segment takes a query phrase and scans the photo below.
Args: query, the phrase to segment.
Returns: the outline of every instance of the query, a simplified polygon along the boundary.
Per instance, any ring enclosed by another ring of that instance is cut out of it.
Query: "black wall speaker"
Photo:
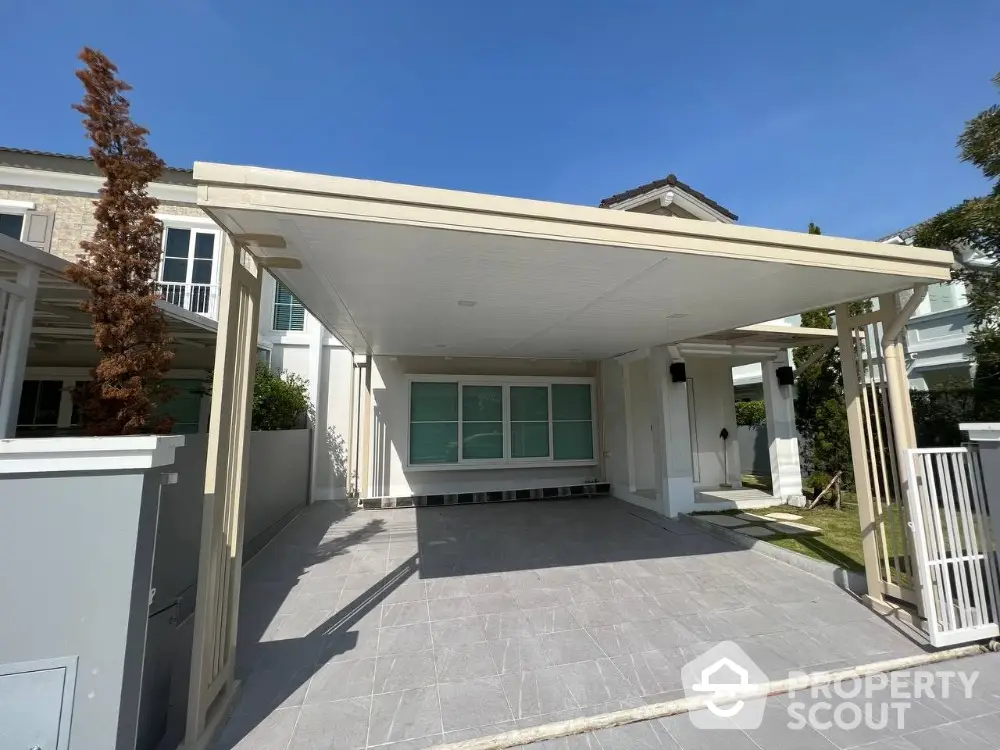
[[[792,366],[783,366],[776,369],[776,377],[780,386],[790,386],[794,384],[794,372]]]
[[[677,383],[681,383],[686,382],[686,366],[684,362],[674,362],[669,365],[669,370],[672,382]]]

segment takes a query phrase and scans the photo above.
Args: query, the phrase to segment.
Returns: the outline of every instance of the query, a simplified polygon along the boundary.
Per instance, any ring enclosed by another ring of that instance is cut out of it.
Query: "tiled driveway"
[[[241,700],[215,747],[227,748],[416,748],[574,716],[594,714],[679,696],[681,664],[721,640],[734,640],[774,679],[796,669],[817,670],[920,652],[920,647],[838,588],[752,551],[738,550],[683,523],[648,518],[614,499],[594,499],[398,510],[346,512],[336,504],[313,505],[244,569],[238,669],[245,682]]]

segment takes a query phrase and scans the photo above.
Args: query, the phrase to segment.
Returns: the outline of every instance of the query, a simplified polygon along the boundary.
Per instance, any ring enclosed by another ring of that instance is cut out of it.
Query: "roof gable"
[[[679,179],[672,172],[664,178],[650,182],[604,199],[598,205],[603,208],[611,208],[616,205],[631,199],[660,189],[669,186],[678,188],[699,201],[734,221],[738,220],[738,216],[723,206]]]

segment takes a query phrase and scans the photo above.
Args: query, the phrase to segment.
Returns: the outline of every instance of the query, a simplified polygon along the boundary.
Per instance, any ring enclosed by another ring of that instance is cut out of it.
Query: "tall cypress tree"
[[[123,94],[132,88],[117,77],[118,69],[103,53],[85,47],[79,56],[85,67],[75,73],[85,88],[84,100],[73,107],[84,115],[84,127],[92,143],[90,154],[105,180],[95,204],[96,230],[91,240],[81,242],[83,256],[65,272],[68,278],[89,290],[91,295],[80,307],[92,315],[95,344],[102,357],[92,372],[92,380],[76,394],[85,431],[94,435],[115,435],[169,431],[170,419],[155,416],[156,407],[170,396],[162,381],[173,357],[164,316],[156,304],[158,298],[153,280],[159,264],[162,226],[155,216],[158,201],[147,193],[149,183],[159,178],[165,163],[146,145],[147,130],[131,121],[129,102]]]

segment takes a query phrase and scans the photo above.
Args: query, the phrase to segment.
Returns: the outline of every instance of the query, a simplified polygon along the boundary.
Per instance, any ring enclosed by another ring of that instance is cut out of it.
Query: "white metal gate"
[[[997,540],[993,539],[977,450],[973,447],[953,448],[914,448],[908,450],[909,488],[907,502],[913,534],[919,591],[929,637],[933,646],[942,647],[1000,636],[998,604],[1000,597],[1000,577],[997,560]]]

